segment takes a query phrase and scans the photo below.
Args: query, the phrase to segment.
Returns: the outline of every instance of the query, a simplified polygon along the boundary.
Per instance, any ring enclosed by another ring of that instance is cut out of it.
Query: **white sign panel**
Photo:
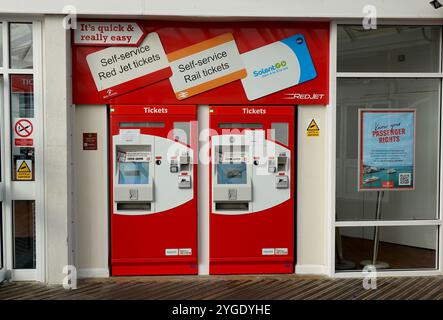
[[[232,34],[227,33],[216,37],[176,51],[168,54],[168,57],[173,74],[170,81],[177,99],[181,100],[200,93],[223,85],[236,80],[246,77],[246,72],[234,39]]]
[[[242,54],[241,56],[247,69],[247,77],[241,80],[248,100],[254,100],[290,87],[316,78],[317,74],[303,35],[300,34],[281,40]]]
[[[74,44],[78,45],[99,46],[138,46],[146,34],[144,30],[135,22],[111,22],[89,21],[77,21],[77,27],[74,32]]]
[[[153,32],[148,34],[143,42],[136,48],[112,47],[92,53],[87,56],[87,62],[98,90],[104,99],[109,99],[133,90],[170,77],[172,73],[165,53],[159,37],[157,33]]]

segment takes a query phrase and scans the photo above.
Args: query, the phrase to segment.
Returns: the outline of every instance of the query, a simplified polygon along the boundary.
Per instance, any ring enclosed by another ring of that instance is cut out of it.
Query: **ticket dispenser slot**
[[[190,158],[188,153],[183,153],[185,154],[180,155],[179,159],[180,171],[181,172],[186,172],[190,170]]]
[[[289,179],[288,175],[289,163],[289,159],[286,153],[281,153],[277,158],[277,169],[278,173],[276,177],[276,188],[279,189],[285,189],[289,188]]]
[[[183,176],[179,176],[178,188],[179,187],[181,189],[186,189],[191,188],[191,177],[186,175],[181,175]]]
[[[252,190],[250,178],[250,166],[248,162],[247,150],[249,146],[236,144],[238,145],[221,145],[215,146],[215,158],[214,169],[215,177],[213,192],[213,200],[215,203],[215,209],[221,211],[225,210],[232,211],[245,211],[249,210],[252,199]],[[235,138],[231,137],[231,143]]]
[[[286,172],[288,167],[288,157],[283,153],[277,157],[278,169],[279,172]]]
[[[177,185],[179,189],[192,189],[192,180],[191,176],[192,162],[189,153],[186,151],[181,153],[176,157],[170,159],[170,173],[174,173],[178,174],[177,179]]]
[[[117,145],[115,150],[116,160],[116,167],[114,189],[114,201],[116,205],[116,212],[124,214],[126,212],[137,212],[150,211],[153,199],[152,172],[150,175],[151,149],[151,145]]]

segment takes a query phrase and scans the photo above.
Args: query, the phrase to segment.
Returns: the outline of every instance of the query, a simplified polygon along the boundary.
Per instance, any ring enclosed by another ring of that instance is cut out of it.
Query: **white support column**
[[[44,145],[44,184],[46,239],[46,283],[61,283],[64,277],[63,267],[71,263],[71,255],[69,241],[69,233],[71,221],[71,145],[69,111],[71,107],[71,77],[70,30],[63,29],[63,15],[45,16],[43,23],[43,36],[42,40],[43,48],[43,89]]]
[[[209,145],[209,105],[198,105],[198,119],[199,145],[198,152],[199,150],[198,177],[198,245],[199,275],[209,275],[209,194],[210,190],[209,181]]]
[[[74,177],[75,181],[75,221],[76,247],[75,254],[78,278],[99,277],[109,277],[109,203],[108,190],[109,184],[108,177],[109,173],[108,146],[108,118],[106,105],[75,105],[75,143],[74,147],[75,171]],[[83,150],[83,143],[82,139],[83,133],[97,133],[97,150]]]
[[[327,149],[327,131],[326,106],[298,106],[298,121],[297,126],[298,130],[297,171],[297,228],[296,233],[297,239],[296,258],[296,273],[303,274],[327,274],[328,270],[324,252],[328,250],[326,243],[325,226],[327,218],[327,207],[325,190],[327,161],[326,153]],[[308,137],[306,131],[312,119],[315,120],[320,129],[320,135],[317,137]]]

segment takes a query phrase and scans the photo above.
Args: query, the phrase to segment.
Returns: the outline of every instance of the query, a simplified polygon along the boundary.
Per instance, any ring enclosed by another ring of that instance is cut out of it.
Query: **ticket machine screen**
[[[217,166],[217,184],[247,184],[247,178],[246,165],[245,161],[240,163],[219,163]]]
[[[149,184],[149,162],[122,162],[119,164],[119,168],[118,183],[121,184]]]

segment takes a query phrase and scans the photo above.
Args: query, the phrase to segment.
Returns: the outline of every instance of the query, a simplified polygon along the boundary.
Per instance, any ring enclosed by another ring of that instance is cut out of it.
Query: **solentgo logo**
[[[284,61],[278,62],[268,67],[262,68],[258,70],[254,70],[253,73],[254,77],[260,77],[258,76],[264,77],[270,74],[281,71],[287,69],[287,62],[283,60]]]
[[[144,107],[144,109],[145,113],[156,114],[164,114],[168,113],[168,109],[164,107],[159,108],[155,107]]]

